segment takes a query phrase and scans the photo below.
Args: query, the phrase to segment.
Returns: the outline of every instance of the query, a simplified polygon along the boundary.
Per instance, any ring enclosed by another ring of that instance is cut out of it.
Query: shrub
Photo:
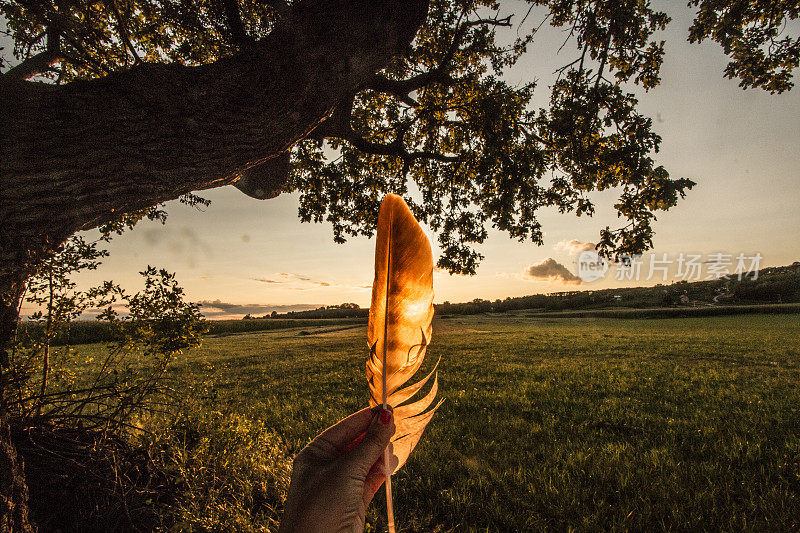
[[[277,530],[278,520],[288,488],[291,470],[291,459],[281,439],[261,422],[239,414],[197,410],[169,420],[159,416],[152,416],[143,421],[140,442],[159,469],[169,478],[172,486],[170,498],[161,500],[162,527],[174,531],[236,531],[249,532]]]

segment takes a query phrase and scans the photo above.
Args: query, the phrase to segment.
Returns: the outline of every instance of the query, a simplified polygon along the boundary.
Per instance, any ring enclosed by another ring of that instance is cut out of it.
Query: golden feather
[[[379,215],[375,256],[375,274],[369,318],[368,335],[370,355],[367,361],[366,370],[371,396],[370,406],[392,405],[396,429],[389,452],[396,457],[397,465],[391,472],[387,472],[387,502],[391,532],[393,528],[390,475],[405,463],[439,405],[430,408],[436,397],[438,386],[434,368],[426,377],[416,383],[403,387],[422,365],[432,331],[431,322],[433,315],[433,259],[429,241],[403,199],[390,193],[383,200]],[[434,381],[430,390],[421,400],[405,403],[424,387],[433,375]]]

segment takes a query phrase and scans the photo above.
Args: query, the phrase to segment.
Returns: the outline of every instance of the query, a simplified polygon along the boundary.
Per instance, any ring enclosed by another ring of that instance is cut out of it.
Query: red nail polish
[[[378,419],[379,417],[379,422],[383,425],[388,425],[391,421],[391,414],[388,410],[384,410],[382,409],[379,414]]]

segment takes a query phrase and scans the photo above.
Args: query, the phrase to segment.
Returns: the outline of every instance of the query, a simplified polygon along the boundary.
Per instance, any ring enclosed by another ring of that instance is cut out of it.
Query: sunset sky
[[[685,41],[692,12],[661,1],[674,20],[664,34],[668,46],[660,86],[640,97],[641,112],[655,118],[655,130],[663,137],[661,152],[654,157],[675,177],[685,176],[699,183],[682,202],[655,222],[655,255],[676,259],[680,253],[699,254],[705,262],[715,253],[762,255],[761,266],[778,266],[800,261],[800,89],[773,96],[759,89],[741,90],[735,81],[721,77],[726,60],[718,44],[691,45]],[[368,306],[372,276],[373,240],[356,238],[343,245],[334,244],[329,224],[301,224],[297,216],[298,199],[292,194],[265,201],[250,199],[231,186],[201,193],[213,203],[202,212],[173,202],[166,206],[170,216],[165,226],[147,221],[109,244],[111,255],[100,269],[80,278],[84,287],[112,278],[133,292],[142,286],[137,273],[149,264],[175,271],[191,300],[206,302],[204,313],[210,317],[230,317],[347,302]],[[601,228],[620,224],[612,208],[617,192],[594,194],[598,211],[592,219],[546,210],[539,215],[546,235],[544,247],[512,240],[496,230],[479,250],[485,257],[476,276],[466,277],[435,273],[436,302],[499,298],[554,291],[656,284],[660,278],[648,280],[646,263],[640,280],[616,281],[613,267],[604,280],[581,284],[531,278],[527,273],[532,265],[562,265],[575,274],[575,255],[570,255],[569,241],[596,242]],[[539,79],[535,105],[546,105],[554,69],[572,60],[572,50],[554,54],[564,36],[552,29],[534,44],[509,79],[516,81]],[[669,272],[667,283],[676,280],[674,268]],[[4,56],[9,57],[8,39],[4,40]]]

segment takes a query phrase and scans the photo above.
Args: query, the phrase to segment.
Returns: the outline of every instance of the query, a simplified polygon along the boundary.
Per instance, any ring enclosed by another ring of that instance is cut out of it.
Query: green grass
[[[322,326],[351,325],[355,324],[366,323],[366,318],[301,319],[269,319],[208,320],[206,324],[208,336],[221,336],[278,329],[287,329],[299,327],[315,328]],[[59,330],[52,341],[52,346],[73,346],[118,340],[118,337],[107,322],[95,320],[77,320],[69,323],[69,327]],[[41,338],[42,324],[28,321],[22,321],[19,326],[20,332],[29,335],[33,335],[37,338]]]
[[[533,309],[523,309],[507,312],[510,317],[547,318],[621,318],[629,319],[682,318],[747,314],[790,314],[795,313],[800,314],[800,302],[779,304],[729,305],[694,307],[639,308],[617,307],[613,308],[568,310],[562,311],[545,311]],[[208,335],[221,336],[279,329],[289,329],[298,327],[315,328],[325,326],[345,326],[366,323],[366,317],[341,317],[339,318],[284,318],[221,320],[210,320],[206,322]],[[78,320],[70,323],[69,327],[58,331],[52,342],[52,346],[74,346],[116,340],[115,332],[106,322],[94,320]],[[20,331],[29,335],[41,336],[42,324],[26,321],[19,324]],[[465,315],[452,315],[446,318]],[[339,310],[328,310],[334,312]]]
[[[394,480],[397,519],[402,531],[639,530],[798,530],[800,523],[800,319],[797,315],[745,315],[735,316],[653,320],[555,319],[515,317],[456,317],[436,321],[426,363],[431,365],[440,357],[440,395],[446,400],[411,458]],[[367,403],[364,364],[367,353],[364,326],[351,328],[291,329],[206,339],[202,347],[184,355],[170,372],[187,382],[203,378],[215,384],[213,410],[255,420],[277,436],[286,454],[292,455],[322,429]],[[379,493],[369,520],[380,531],[384,506]]]
[[[531,318],[613,318],[636,319],[669,318],[686,318],[737,315],[744,314],[800,314],[800,303],[786,303],[782,304],[726,305],[712,306],[688,307],[626,308],[622,307],[598,309],[551,311],[521,310],[513,313]]]

